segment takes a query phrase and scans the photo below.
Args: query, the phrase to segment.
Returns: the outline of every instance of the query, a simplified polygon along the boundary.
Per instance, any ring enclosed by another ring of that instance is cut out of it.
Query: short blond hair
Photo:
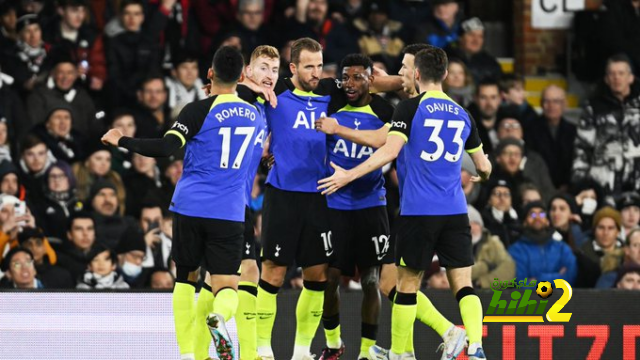
[[[278,50],[274,47],[269,45],[260,45],[253,51],[250,58],[250,62],[254,62],[258,57],[264,56],[271,59],[278,59],[280,58]]]

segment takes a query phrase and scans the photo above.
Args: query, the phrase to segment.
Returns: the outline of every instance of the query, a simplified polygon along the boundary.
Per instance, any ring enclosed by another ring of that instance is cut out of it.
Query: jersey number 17
[[[255,129],[254,127],[235,127],[233,134],[235,136],[244,136],[242,144],[233,162],[232,167],[234,169],[239,169],[245,155]],[[231,127],[220,127],[218,134],[222,136],[222,149],[220,163],[220,168],[227,169],[229,162],[231,147],[231,137],[232,139]]]

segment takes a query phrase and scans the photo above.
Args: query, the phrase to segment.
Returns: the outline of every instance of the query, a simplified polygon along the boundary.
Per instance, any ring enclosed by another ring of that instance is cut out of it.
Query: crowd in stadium
[[[524,78],[503,73],[497,59],[484,49],[484,26],[482,20],[464,12],[461,4],[452,0],[433,0],[408,4],[402,1],[252,0],[5,0],[0,2],[0,257],[2,261],[0,287],[28,289],[121,289],[134,288],[173,289],[174,277],[170,256],[173,219],[167,209],[183,167],[180,155],[158,160],[101,144],[99,136],[112,127],[131,137],[148,138],[164,136],[185,104],[207,97],[202,89],[214,50],[223,45],[234,46],[248,56],[258,45],[269,44],[281,49],[281,77],[289,76],[290,42],[301,37],[315,38],[324,46],[324,77],[341,77],[337,64],[348,54],[360,52],[371,57],[380,73],[397,74],[405,45],[425,42],[445,49],[449,57],[449,74],[445,82],[446,94],[468,109],[476,122],[484,148],[494,166],[490,181],[480,184],[469,181],[475,170],[471,161],[463,163],[462,174],[474,245],[473,282],[479,288],[489,288],[495,279],[565,279],[575,287],[640,289],[640,175],[640,84],[632,73],[640,67],[640,1],[621,0],[604,15],[611,24],[618,24],[616,39],[603,50],[608,60],[593,94],[581,100],[584,105],[578,122],[566,120],[567,93],[555,84],[543,89],[540,104],[527,103]],[[263,165],[254,183],[251,204],[259,240],[264,181],[269,167]],[[385,172],[389,218],[392,223],[399,210],[397,180],[393,164]],[[424,286],[448,289],[446,277],[436,261]],[[300,287],[299,271],[291,269],[287,285]],[[384,97],[395,105],[404,94],[386,93]]]

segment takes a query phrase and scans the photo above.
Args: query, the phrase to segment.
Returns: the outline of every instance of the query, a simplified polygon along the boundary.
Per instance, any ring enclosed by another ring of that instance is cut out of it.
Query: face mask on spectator
[[[582,209],[581,209],[583,214],[588,215],[592,215],[595,211],[598,205],[597,200],[590,198],[585,198],[583,201]]]
[[[142,271],[142,266],[133,264],[134,263],[127,262],[125,261],[122,267],[122,270],[124,273],[126,275],[133,278],[139,276]]]

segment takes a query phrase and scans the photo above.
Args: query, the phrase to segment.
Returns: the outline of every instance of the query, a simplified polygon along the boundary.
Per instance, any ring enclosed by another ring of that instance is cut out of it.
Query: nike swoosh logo
[[[255,319],[255,316],[251,317],[246,317],[246,320],[250,320]]]
[[[385,255],[377,256],[377,260],[379,261],[383,259],[386,255],[387,254],[383,254]]]
[[[272,316],[261,316],[258,318],[262,320],[270,318]]]
[[[332,255],[333,254],[333,250],[329,252],[329,251],[326,252],[326,256],[328,257]]]

